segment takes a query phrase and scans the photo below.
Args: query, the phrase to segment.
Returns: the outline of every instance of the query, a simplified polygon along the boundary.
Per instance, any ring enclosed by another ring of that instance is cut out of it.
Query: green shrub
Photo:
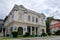
[[[42,33],[41,37],[42,36],[47,36],[46,33]]]
[[[26,32],[24,36],[23,34],[23,37],[27,37],[30,36],[30,33]]]
[[[60,35],[60,30],[59,30],[55,32],[56,35]]]
[[[35,37],[35,35],[30,35],[31,37]]]
[[[9,37],[9,34],[7,34],[7,37]]]
[[[35,35],[36,38],[38,35]]]
[[[12,32],[13,37],[16,38],[18,34],[18,32]]]
[[[45,32],[44,33],[44,29],[42,29],[42,32],[41,36],[47,36]]]
[[[51,36],[51,33],[48,33],[49,36]]]

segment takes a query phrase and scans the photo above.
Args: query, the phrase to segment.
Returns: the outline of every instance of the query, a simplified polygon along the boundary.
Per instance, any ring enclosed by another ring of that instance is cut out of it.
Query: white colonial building
[[[9,14],[5,19],[4,21],[5,31],[5,35],[8,34],[12,34],[10,33],[14,30],[17,30],[18,31],[18,35],[23,35],[27,32],[31,33],[30,34],[30,35],[34,34],[37,35],[41,35],[42,31],[43,28],[46,33],[46,30],[45,19],[45,15],[44,14],[35,12],[31,10],[25,8],[24,6],[20,5],[15,5]]]

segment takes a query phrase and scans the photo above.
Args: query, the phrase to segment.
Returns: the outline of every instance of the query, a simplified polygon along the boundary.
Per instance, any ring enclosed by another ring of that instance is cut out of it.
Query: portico
[[[38,27],[30,26],[26,26],[28,27],[18,27],[19,31],[18,29],[18,34],[21,35],[25,35],[26,31],[27,32],[31,35],[37,35],[38,33]],[[20,29],[19,30],[19,28],[20,28]]]
[[[27,32],[31,34],[29,35],[37,35],[37,28],[39,27],[29,26],[27,28]]]

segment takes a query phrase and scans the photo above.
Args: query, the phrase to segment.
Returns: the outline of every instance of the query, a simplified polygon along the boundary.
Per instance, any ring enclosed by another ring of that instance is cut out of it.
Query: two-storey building
[[[45,15],[43,14],[38,13],[34,11],[27,9],[23,6],[21,5],[15,5],[9,14],[5,19],[4,25],[5,27],[5,34],[11,34],[11,33],[13,30],[17,30],[18,31],[18,35],[23,35],[27,32],[31,33],[30,34],[30,35],[34,34],[37,35],[41,35],[42,31],[43,28],[46,33],[46,30],[45,19]]]

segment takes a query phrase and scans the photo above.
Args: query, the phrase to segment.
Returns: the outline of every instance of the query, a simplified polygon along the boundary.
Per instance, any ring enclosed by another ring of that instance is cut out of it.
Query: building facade
[[[34,34],[35,35],[41,35],[42,31],[43,28],[46,33],[46,30],[45,19],[45,15],[43,14],[38,13],[34,11],[27,9],[23,6],[21,5],[15,5],[8,16],[5,18],[4,23],[5,31],[5,35],[10,34],[11,34],[12,31],[17,30],[18,31],[18,35],[23,35],[27,32],[29,32],[31,36],[32,35]]]
[[[51,20],[50,27],[51,34],[55,34],[56,31],[60,30],[60,21],[56,20]]]
[[[0,20],[0,36],[3,36],[3,29],[4,25],[3,21],[5,20],[1,19]]]

